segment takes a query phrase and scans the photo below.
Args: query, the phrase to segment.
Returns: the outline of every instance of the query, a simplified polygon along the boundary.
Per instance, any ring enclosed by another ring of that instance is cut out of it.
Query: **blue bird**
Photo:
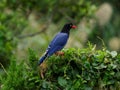
[[[77,27],[71,23],[67,23],[69,24],[65,24],[61,31],[55,36],[49,45],[45,53],[40,59],[38,63],[38,65],[41,65],[44,60],[48,57],[52,55],[58,51],[61,51],[59,50],[63,49],[67,42],[69,37],[70,29],[73,28],[73,29]]]

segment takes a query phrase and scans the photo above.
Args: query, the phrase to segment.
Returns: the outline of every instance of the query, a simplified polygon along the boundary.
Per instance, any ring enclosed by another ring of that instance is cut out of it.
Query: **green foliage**
[[[64,18],[65,17],[72,18],[76,19],[76,22],[78,19],[78,23],[82,17],[87,16],[91,16],[95,9],[95,7],[90,1],[86,0],[76,0],[74,1],[70,0],[64,1],[66,0],[59,0],[61,1],[55,0],[40,0],[42,1],[36,0],[16,0],[0,0],[0,37],[0,52],[3,52],[1,53],[0,54],[0,63],[1,63],[5,66],[7,66],[9,63],[12,53],[13,54],[15,47],[16,49],[17,41],[17,36],[18,38],[26,27],[29,28],[31,28],[28,22],[29,21],[28,18],[30,14],[34,12],[35,16],[35,20],[37,18],[38,22],[39,20],[43,23],[44,19],[46,22],[46,18],[47,20],[51,17],[50,16],[54,17],[52,19],[52,23],[57,22]],[[41,18],[39,19],[38,18],[39,16]]]
[[[19,64],[17,64],[15,59],[12,59],[10,66],[7,73],[9,74],[1,80],[2,82],[2,90],[22,90],[20,89],[27,90],[34,90],[32,89],[39,90],[59,90],[63,89],[68,90],[78,90],[76,89],[85,90],[96,90],[100,89],[104,90],[108,89],[113,90],[119,90],[120,86],[120,67],[119,69],[120,63],[120,54],[114,51],[110,52],[104,49],[105,50],[95,50],[95,48],[90,45],[89,44],[89,48],[85,49],[73,49],[75,48],[65,49],[63,50],[65,54],[64,56],[56,56],[54,55],[49,58],[45,62],[47,66],[44,76],[44,79],[40,78],[39,73],[40,73],[37,67],[37,63],[38,59],[35,52],[31,49],[29,49],[29,61],[27,62],[22,62]]]
[[[21,1],[15,0],[6,0],[6,6],[12,9],[13,10],[17,10],[21,9],[22,12],[25,13],[26,16],[27,14],[33,12],[31,11],[35,11],[41,15],[44,15],[42,16],[47,17],[49,15],[55,15],[53,16],[53,20],[54,22],[58,21],[57,22],[61,19],[64,18],[64,14],[66,16],[72,17],[70,18],[75,18],[77,22],[77,19],[79,22],[81,18],[85,16],[91,16],[95,9],[96,9],[94,5],[92,5],[92,3],[88,0],[73,0],[75,1],[71,0],[51,0],[53,1],[49,0],[40,0],[42,1],[36,0],[29,0],[29,2],[26,0],[27,1],[23,0],[19,0]],[[62,15],[63,17],[60,16]]]
[[[16,61],[16,59],[12,58],[11,61],[10,65],[7,71],[7,75],[0,79],[2,83],[1,84],[2,88],[0,89],[5,90],[33,90],[35,87],[36,89],[39,87],[40,81],[38,73],[37,68],[35,69],[34,67],[36,66],[37,67],[36,61],[34,60],[38,60],[38,59],[34,53],[33,50],[29,49],[29,61],[28,61],[29,63],[26,62],[22,60],[23,61],[18,64]],[[31,62],[32,60],[33,62]],[[31,64],[33,63],[33,65]]]
[[[0,53],[1,51],[0,56],[0,63],[2,63],[5,67],[8,63],[9,65],[9,63],[11,56],[13,53],[14,48],[15,48],[17,43],[16,42],[16,36],[18,36],[25,27],[26,23],[25,18],[20,16],[20,13],[18,16],[18,13],[14,12],[8,10],[8,11],[6,9],[6,12],[4,11],[1,13],[0,11]],[[8,12],[10,12],[11,13],[6,13]]]
[[[96,25],[95,27],[89,36],[88,40],[89,39],[93,44],[93,42],[97,44],[97,46],[101,46],[100,47],[102,46],[97,37],[99,37],[103,39],[106,46],[106,47],[110,49],[109,44],[111,42],[109,42],[111,38],[118,37],[119,39],[120,35],[119,33],[120,33],[119,27],[120,25],[119,26],[120,21],[120,17],[119,19],[118,15],[113,15],[113,17],[107,25],[100,27],[102,26]],[[120,52],[120,49],[117,50]]]
[[[120,82],[119,83],[120,74],[119,70],[120,70],[119,66],[120,62],[120,55],[117,55],[117,52],[111,52],[104,50],[94,50],[94,48],[84,49],[78,49],[78,50],[71,48],[72,49],[64,50],[65,54],[65,56],[63,57],[59,57],[53,56],[47,60],[48,68],[45,74],[45,78],[46,82],[49,82],[49,87],[47,86],[42,88],[50,89],[50,90],[56,88],[68,90],[77,89],[86,90],[90,89],[90,90],[102,89],[107,89],[111,88],[111,90],[114,89],[119,89],[119,85],[118,85]]]
[[[24,76],[25,72],[24,74],[25,71],[23,63],[22,63],[18,65],[17,64],[15,59],[12,59],[11,64],[10,64],[7,77],[3,80],[4,82],[4,84],[2,88],[4,90],[16,90],[19,89],[17,88],[22,89],[24,82]]]
[[[6,76],[0,76],[0,89],[5,90],[41,90],[39,89],[46,90],[54,90],[52,89],[59,90],[63,90],[61,89],[70,90],[75,90],[79,89],[81,90],[83,89],[88,90],[95,89],[93,90],[102,89],[116,89],[118,90],[120,87],[120,67],[119,69],[120,63],[120,54],[117,54],[117,52],[110,52],[104,49],[105,50],[94,50],[94,49],[90,44],[88,49],[68,49],[62,50],[65,52],[65,56],[61,57],[57,56],[54,55],[46,60],[47,68],[44,79],[40,78],[39,71],[37,65],[38,58],[34,50],[29,49],[29,52],[28,59],[19,63],[18,63],[16,59],[12,58],[11,60],[11,58],[16,47],[16,37],[18,37],[22,32],[25,28],[27,25],[29,29],[30,28],[27,21],[30,14],[34,12],[35,16],[35,20],[37,18],[36,22],[40,20],[42,20],[42,24],[43,23],[43,19],[50,18],[50,14],[52,17],[52,24],[58,22],[63,19],[67,18],[67,20],[71,19],[75,19],[79,24],[81,18],[86,17],[92,16],[92,15],[96,8],[94,5],[105,1],[102,0],[98,2],[94,2],[94,4],[89,0],[33,0],[0,0],[0,53],[0,63],[2,63],[5,67],[10,61],[10,65],[7,71]],[[117,16],[111,20],[111,23],[109,23],[102,28],[98,26],[97,25],[94,31],[89,38],[89,39],[93,39],[90,41],[97,41],[95,36],[99,36],[104,38],[107,40],[104,40],[107,46],[110,37],[118,36],[119,38],[119,20],[120,22],[119,15],[119,10],[118,12],[118,16],[114,15]],[[112,0],[110,1],[116,8],[120,5]],[[100,34],[99,31],[103,33],[105,34]],[[107,1],[109,0],[104,0]],[[116,1],[119,2],[118,0]],[[97,34],[99,33],[100,35]]]
[[[110,10],[113,10],[112,16],[109,20],[108,23],[107,23],[103,25],[102,26],[96,23],[96,24],[92,31],[88,37],[88,40],[92,42],[93,43],[97,44],[97,46],[100,46],[101,49],[101,45],[102,46],[97,37],[99,37],[104,40],[104,42],[107,48],[111,50],[112,48],[112,50],[116,50],[117,49],[113,49],[110,45],[110,40],[115,37],[118,38],[120,37],[120,29],[119,31],[120,25],[120,18],[119,16],[120,12],[119,8],[120,10],[120,4],[118,4],[119,0],[96,0],[97,3],[95,4],[99,4],[97,6],[101,5],[100,6],[107,2],[107,3],[111,5],[109,6],[113,9]],[[117,50],[119,53],[120,51],[120,45]],[[118,43],[120,42],[118,41],[117,41]],[[116,47],[118,46],[113,46]],[[101,13],[102,15],[102,12]],[[101,18],[102,20],[102,17]]]
[[[2,63],[4,65],[8,64],[11,56],[12,55],[12,51],[14,44],[12,43],[11,36],[12,33],[7,31],[5,26],[2,26],[0,23],[0,53],[1,51],[0,56],[0,63]]]
[[[28,50],[29,54],[29,65],[32,69],[33,67],[33,70],[36,70],[38,61],[38,59],[35,52],[33,52],[35,51],[29,48]]]
[[[38,56],[37,58],[35,51],[31,49],[27,50],[29,51],[28,61],[26,71],[26,75],[25,86],[24,90],[35,90],[33,89],[38,90],[40,84],[40,80],[39,73],[37,69]]]

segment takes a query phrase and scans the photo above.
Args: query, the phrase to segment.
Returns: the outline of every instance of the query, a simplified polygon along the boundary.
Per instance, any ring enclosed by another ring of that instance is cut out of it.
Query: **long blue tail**
[[[47,53],[41,57],[38,63],[39,66],[47,57]]]

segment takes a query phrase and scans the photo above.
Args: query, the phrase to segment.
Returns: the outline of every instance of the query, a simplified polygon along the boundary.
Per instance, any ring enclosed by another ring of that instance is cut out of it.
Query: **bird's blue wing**
[[[47,50],[48,56],[50,56],[54,53],[62,49],[63,49],[63,48],[67,42],[69,35],[65,33],[58,33],[55,37],[51,42],[49,45]]]

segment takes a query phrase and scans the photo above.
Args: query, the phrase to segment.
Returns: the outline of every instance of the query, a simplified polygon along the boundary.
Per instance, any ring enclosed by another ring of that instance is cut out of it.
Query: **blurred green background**
[[[87,43],[88,41],[94,44],[96,44],[97,49],[102,49],[103,46],[110,50],[114,50],[120,52],[120,29],[119,31],[120,23],[120,5],[119,0],[0,0],[0,63],[4,66],[5,66],[9,65],[10,59],[14,54],[18,59],[18,61],[27,57],[26,55],[27,55],[28,48],[33,48],[39,55],[40,56],[43,54],[49,43],[57,32],[59,32],[65,23],[70,22],[72,22],[77,25],[77,29],[75,30],[71,30],[71,34],[68,42],[65,48],[73,47],[76,48],[83,48],[87,47]]]

